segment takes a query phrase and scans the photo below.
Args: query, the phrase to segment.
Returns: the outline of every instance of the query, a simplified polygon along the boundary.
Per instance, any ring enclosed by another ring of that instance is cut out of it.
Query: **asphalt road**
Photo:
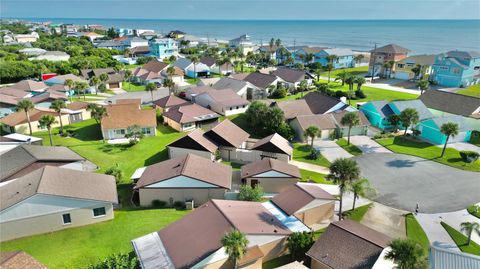
[[[470,205],[480,202],[480,173],[465,171],[420,158],[408,155],[388,153],[372,153],[354,157],[361,169],[362,176],[368,179],[377,190],[379,194],[374,200],[382,204],[395,208],[413,212],[418,202],[420,213],[434,213],[449,212],[464,209]]]

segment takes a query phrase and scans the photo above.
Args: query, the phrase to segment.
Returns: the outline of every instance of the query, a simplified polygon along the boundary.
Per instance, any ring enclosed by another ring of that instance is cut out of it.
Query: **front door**
[[[257,187],[255,186],[258,185],[259,181],[257,180],[252,179],[251,182],[251,187],[253,188]]]

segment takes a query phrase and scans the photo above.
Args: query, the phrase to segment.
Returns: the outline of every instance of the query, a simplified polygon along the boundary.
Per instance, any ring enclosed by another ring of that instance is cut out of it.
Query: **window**
[[[451,74],[460,74],[461,72],[460,68],[452,68],[451,72],[453,73]]]
[[[440,68],[439,66],[440,70],[447,70],[450,68],[446,66],[440,66]]]
[[[102,207],[98,208],[94,208],[93,211],[93,216],[95,217],[102,216],[106,215],[105,207]]]
[[[142,134],[151,134],[151,129],[149,128],[145,128],[145,127],[141,129]]]
[[[403,68],[404,66],[404,64],[397,64],[398,68]]]
[[[116,129],[115,132],[117,135],[125,135],[125,129]]]
[[[70,213],[65,213],[67,214],[63,214],[62,217],[63,223],[64,225],[71,224],[71,218]]]

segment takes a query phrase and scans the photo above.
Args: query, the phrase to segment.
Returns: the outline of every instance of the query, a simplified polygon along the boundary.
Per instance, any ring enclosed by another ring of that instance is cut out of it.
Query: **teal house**
[[[416,129],[420,131],[420,138],[434,144],[440,145],[445,143],[447,137],[440,131],[442,125],[449,122],[456,123],[459,127],[459,131],[458,135],[449,138],[449,143],[460,142],[467,142],[470,140],[471,132],[471,128],[466,122],[464,118],[460,116],[449,116],[447,117],[438,117],[422,121],[421,123],[417,125]]]
[[[354,67],[355,63],[354,58],[355,54],[352,50],[343,48],[334,48],[330,49],[324,49],[314,55],[315,57],[315,62],[319,62],[323,66],[327,66],[329,62],[327,58],[329,56],[335,55],[336,59],[332,63],[334,69],[337,69]]]
[[[178,56],[178,46],[176,41],[170,38],[156,38],[158,39],[153,39],[149,41],[150,56],[156,57],[158,59],[163,59],[168,58],[172,56]]]
[[[467,87],[474,84],[480,83],[480,52],[456,51],[449,51],[449,52],[437,55],[433,67],[432,80],[439,85],[450,87]]]

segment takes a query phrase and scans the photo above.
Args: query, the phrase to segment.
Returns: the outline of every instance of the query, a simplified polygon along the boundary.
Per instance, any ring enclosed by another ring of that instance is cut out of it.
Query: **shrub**
[[[105,174],[114,176],[115,177],[116,183],[118,183],[122,180],[123,176],[123,171],[119,168],[118,164],[115,164],[115,165],[109,168],[105,171]]]
[[[167,202],[159,200],[153,200],[152,203],[152,207],[159,208],[164,208],[167,204]]]
[[[254,188],[253,188],[249,185],[242,185],[239,192],[238,199],[244,201],[261,201],[262,198],[264,194],[263,188],[262,187],[258,185]]]
[[[304,231],[302,232],[295,232],[290,235],[287,239],[287,246],[293,259],[300,261],[304,259],[305,259],[305,253],[311,248],[314,243],[314,239],[313,234],[308,232]]]
[[[156,111],[156,117],[157,123],[162,124],[164,121],[163,115],[162,114],[158,108]]]
[[[459,153],[461,157],[464,162],[470,163],[474,162],[479,159],[480,155],[479,153],[472,151],[460,151]]]
[[[361,90],[356,90],[355,93],[355,97],[359,99],[362,99],[367,97],[363,91]]]
[[[416,137],[420,136],[421,132],[420,130],[414,129],[412,132],[414,137]]]
[[[281,87],[276,89],[270,94],[270,98],[276,99],[280,99],[286,97],[287,94],[287,90],[285,88]]]
[[[135,255],[125,254],[113,254],[102,261],[96,264],[87,266],[90,269],[109,269],[113,268],[118,269],[134,269],[138,268],[138,263],[137,259]]]
[[[317,160],[320,156],[320,151],[317,149],[312,149],[310,153],[307,157],[308,159],[313,160]]]
[[[336,92],[334,93],[336,98],[346,97],[347,96],[346,93],[340,90],[336,90],[338,91],[334,91]]]
[[[176,201],[173,203],[173,207],[177,209],[185,209],[185,203],[182,201]]]
[[[288,124],[284,122],[283,121],[278,127],[276,131],[277,133],[286,139],[290,141],[294,138],[295,134],[295,133],[292,127]]]
[[[372,138],[377,139],[390,138],[395,136],[394,134],[390,133],[381,133],[383,134],[378,134],[374,135],[374,137]]]

